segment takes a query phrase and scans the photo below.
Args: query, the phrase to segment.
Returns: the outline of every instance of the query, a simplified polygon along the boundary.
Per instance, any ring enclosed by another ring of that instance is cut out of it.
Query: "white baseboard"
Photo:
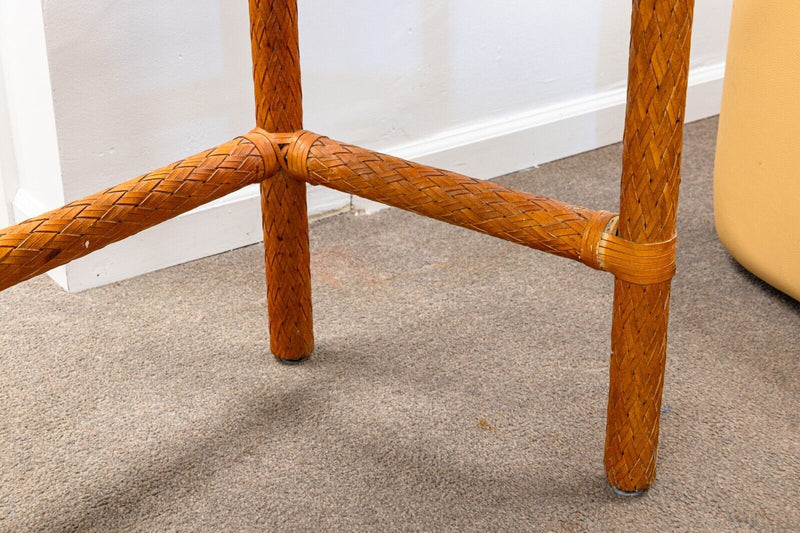
[[[624,87],[519,114],[456,128],[384,151],[390,154],[483,179],[491,178],[618,142],[622,139],[626,93]],[[192,211],[53,271],[51,275],[67,291],[76,292],[262,241],[258,189],[252,186]],[[686,121],[699,120],[719,113],[725,63],[694,68],[690,74]],[[351,209],[363,212],[372,212],[385,206],[320,187],[309,187],[309,212],[311,216]],[[20,220],[40,213],[27,199],[23,190],[14,199],[15,215]]]
[[[627,88],[622,87],[589,96],[518,114],[449,130],[437,135],[385,150],[386,153],[439,168],[443,168],[481,179],[489,179],[622,141]],[[690,122],[719,114],[725,66],[722,62],[694,69],[690,72],[686,114],[686,121]],[[382,204],[354,197],[352,204],[354,209],[367,213],[386,208]]]

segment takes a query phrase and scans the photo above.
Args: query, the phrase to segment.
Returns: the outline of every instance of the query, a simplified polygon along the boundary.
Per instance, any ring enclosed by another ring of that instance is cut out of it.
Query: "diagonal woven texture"
[[[310,263],[305,184],[289,178],[282,172],[261,183],[261,190],[271,352],[281,359],[295,360],[308,356],[313,349],[313,329],[311,299]],[[257,126],[271,132],[289,132],[302,128],[302,112],[296,0],[250,0],[251,35]]]
[[[618,233],[620,237],[638,243],[668,242],[674,235],[679,186],[683,123],[688,72],[693,0],[635,0],[633,6],[627,111],[625,129],[620,211]],[[647,488],[655,479],[661,401],[666,355],[666,339],[671,281],[641,285],[617,279],[615,284],[605,465],[609,482],[620,490],[631,492]]]
[[[498,184],[468,177],[353,146],[305,132],[300,135],[286,155],[288,167],[293,176],[315,185],[321,185],[376,201],[564,257],[580,260],[586,233],[595,228],[602,229],[612,217],[612,213],[574,206],[542,196],[516,191]]]
[[[99,249],[111,243],[129,236],[246,186],[261,181],[267,173],[262,155],[250,139],[238,138],[227,143],[164,167],[0,231],[0,290],[4,289]]]
[[[302,126],[302,112],[296,0],[250,0],[251,39],[256,107],[256,118],[258,126],[272,132],[294,131]]]

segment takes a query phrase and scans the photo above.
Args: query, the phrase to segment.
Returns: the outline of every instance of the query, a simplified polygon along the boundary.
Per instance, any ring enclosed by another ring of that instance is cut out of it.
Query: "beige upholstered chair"
[[[776,288],[800,300],[800,116],[800,2],[781,0],[737,0],[734,5],[718,138],[714,187],[714,205],[716,225],[720,239],[734,258],[751,272]]]

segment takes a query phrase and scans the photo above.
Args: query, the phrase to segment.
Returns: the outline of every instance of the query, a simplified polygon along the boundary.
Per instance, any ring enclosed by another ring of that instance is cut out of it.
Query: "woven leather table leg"
[[[292,361],[300,360],[310,355],[314,347],[311,296],[310,263],[305,183],[288,178],[283,171],[261,183],[261,191],[271,351],[278,359]],[[271,132],[293,131],[302,128],[302,113],[296,0],[250,0],[251,38],[256,105],[257,126]]]
[[[628,101],[625,126],[620,210],[618,236],[636,243],[656,243],[668,241],[674,237],[680,175],[682,136],[688,73],[693,0],[634,0],[629,68]],[[671,280],[648,284],[633,283],[617,278],[615,283],[605,464],[608,479],[612,486],[623,492],[634,493],[648,488],[655,478],[662,392],[666,357],[667,329]]]

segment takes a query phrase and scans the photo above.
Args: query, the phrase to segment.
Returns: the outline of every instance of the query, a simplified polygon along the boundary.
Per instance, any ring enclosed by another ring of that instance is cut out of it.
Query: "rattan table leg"
[[[271,352],[281,361],[298,361],[310,355],[314,345],[311,298],[310,263],[305,183],[290,178],[282,171],[272,178],[261,183],[261,192]],[[302,113],[296,0],[250,0],[251,33],[257,126],[271,132],[293,131],[302,128]]]
[[[654,243],[668,241],[674,236],[680,175],[682,133],[687,85],[693,0],[634,0],[629,70],[628,99],[624,139],[620,213],[618,231],[621,238],[640,243]],[[608,481],[619,493],[636,493],[649,487],[655,479],[662,392],[665,369],[667,330],[671,280],[648,284],[631,283],[618,278],[615,283],[605,464]]]

